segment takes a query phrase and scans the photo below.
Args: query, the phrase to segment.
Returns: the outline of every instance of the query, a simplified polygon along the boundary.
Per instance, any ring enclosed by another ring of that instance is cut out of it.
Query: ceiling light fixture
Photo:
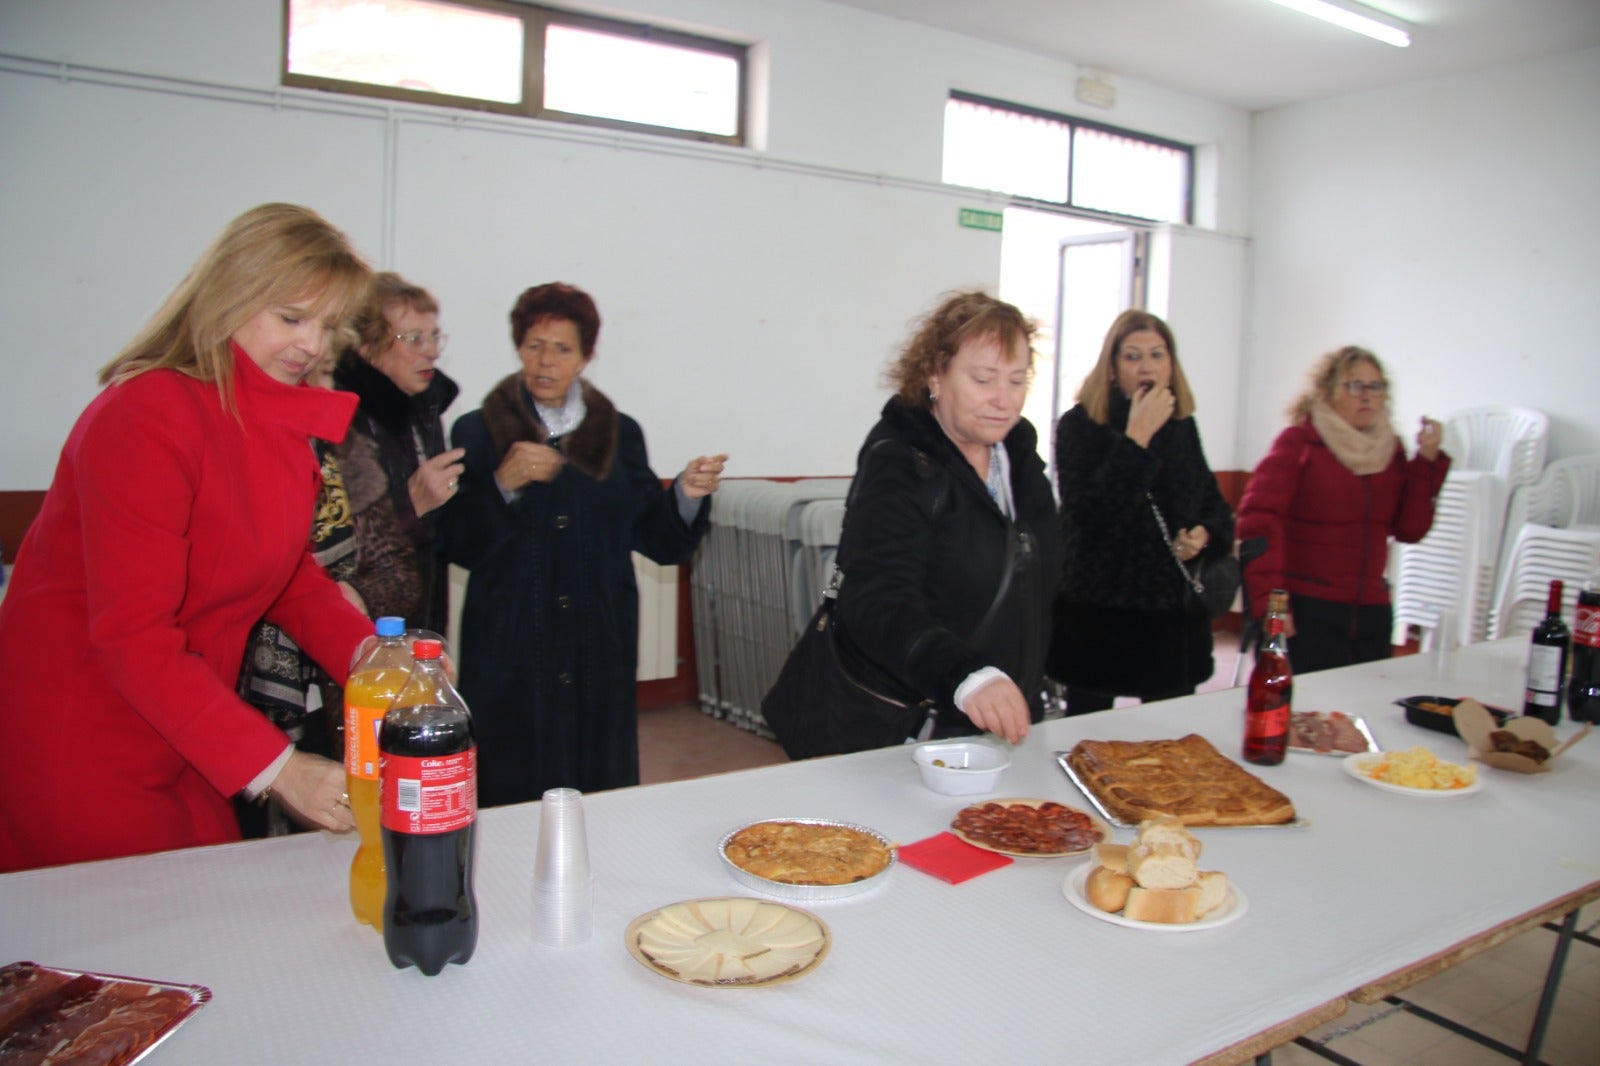
[[[1319,19],[1397,47],[1408,47],[1410,43],[1409,24],[1395,17],[1349,0],[1270,0],[1279,5]]]

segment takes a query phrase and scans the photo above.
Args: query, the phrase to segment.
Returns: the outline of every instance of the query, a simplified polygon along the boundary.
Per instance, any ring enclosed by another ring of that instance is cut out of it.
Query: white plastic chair
[[[1486,406],[1452,413],[1444,422],[1444,450],[1452,456],[1452,470],[1478,470],[1496,474],[1511,488],[1536,481],[1544,468],[1549,436],[1549,418],[1542,412],[1528,408],[1505,406]]]
[[[1557,529],[1535,525],[1524,525],[1518,533],[1510,554],[1508,566],[1499,583],[1491,622],[1490,639],[1528,632],[1543,616],[1550,580],[1565,581],[1564,608],[1575,602],[1576,591],[1600,562],[1600,529]]]

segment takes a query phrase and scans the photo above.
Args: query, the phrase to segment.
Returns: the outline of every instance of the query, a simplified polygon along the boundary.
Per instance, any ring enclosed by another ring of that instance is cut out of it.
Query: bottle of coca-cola
[[[466,963],[473,954],[479,927],[473,883],[475,822],[477,813],[475,740],[469,711],[446,675],[441,662],[442,643],[422,638],[413,643],[414,668],[383,720],[379,735],[383,850],[388,876],[382,923],[385,946],[392,963],[400,969],[413,964],[425,975],[436,975],[448,962]]]
[[[1277,765],[1283,763],[1287,752],[1293,684],[1285,633],[1285,619],[1288,609],[1288,593],[1282,589],[1270,592],[1264,628],[1265,634],[1248,684],[1243,753],[1245,761],[1261,765]]]
[[[1578,596],[1570,659],[1570,683],[1568,693],[1568,715],[1573,721],[1600,723],[1600,567],[1589,576]]]
[[[1565,684],[1565,675],[1571,634],[1561,616],[1563,581],[1551,580],[1549,587],[1546,615],[1531,634],[1523,715],[1541,717],[1553,726],[1559,722]]]

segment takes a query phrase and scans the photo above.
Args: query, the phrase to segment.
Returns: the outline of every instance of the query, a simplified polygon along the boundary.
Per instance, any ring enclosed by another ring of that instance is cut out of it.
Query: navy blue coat
[[[638,596],[630,552],[636,551],[665,566],[687,561],[709,523],[709,501],[703,502],[691,527],[679,515],[676,498],[651,471],[641,428],[585,382],[586,418],[564,438],[543,439],[543,430],[515,374],[491,391],[484,408],[459,418],[452,431],[452,444],[466,449],[459,493],[446,510],[443,541],[449,560],[471,571],[461,618],[460,689],[474,717],[479,749],[479,803],[486,806],[537,800],[548,788],[569,787],[590,792],[638,783],[636,692]],[[532,482],[507,504],[492,477],[512,439],[534,439],[561,449],[569,461],[553,482]],[[508,425],[508,411],[526,421]]]

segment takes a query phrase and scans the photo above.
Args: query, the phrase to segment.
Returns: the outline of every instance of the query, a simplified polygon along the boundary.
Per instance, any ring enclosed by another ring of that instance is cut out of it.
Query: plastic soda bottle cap
[[[383,637],[401,636],[405,631],[405,621],[402,617],[390,616],[383,616],[376,620],[376,634]]]
[[[442,653],[442,642],[434,639],[417,639],[413,645],[413,655],[417,660],[438,659]]]

